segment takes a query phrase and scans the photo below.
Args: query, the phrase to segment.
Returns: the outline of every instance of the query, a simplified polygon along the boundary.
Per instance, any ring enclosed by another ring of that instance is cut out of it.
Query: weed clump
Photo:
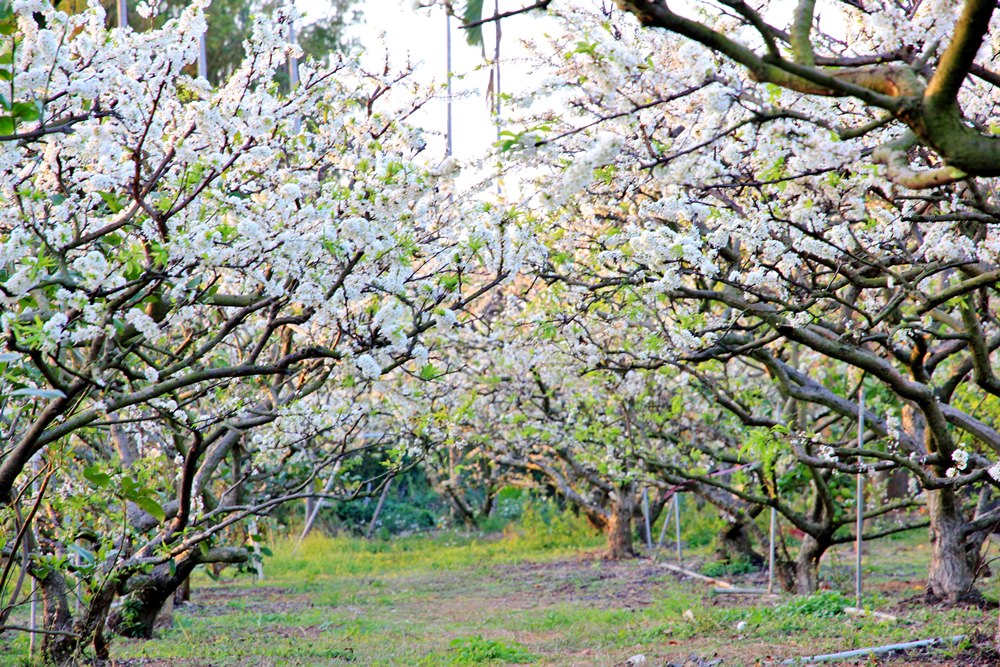
[[[539,656],[532,654],[524,647],[517,643],[506,643],[501,641],[486,639],[479,635],[474,636],[457,638],[451,641],[450,648],[449,664],[458,666],[465,665],[477,665],[486,663],[499,662],[510,664],[524,664],[537,661]]]
[[[809,596],[795,598],[775,608],[774,612],[779,615],[808,615],[823,618],[827,618],[842,615],[846,607],[851,605],[851,600],[838,592],[832,591],[822,591]]]
[[[759,571],[761,568],[748,559],[741,559],[728,562],[716,561],[706,563],[701,569],[702,573],[707,576],[714,577],[734,576],[746,574]]]

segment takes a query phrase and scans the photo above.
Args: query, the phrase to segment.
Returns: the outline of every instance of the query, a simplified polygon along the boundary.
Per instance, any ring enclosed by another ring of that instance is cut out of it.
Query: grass
[[[536,526],[537,531],[511,530],[502,538],[453,534],[380,541],[312,536],[299,547],[289,540],[274,544],[263,582],[244,577],[213,582],[202,576],[195,581],[193,603],[174,613],[172,626],[159,631],[156,640],[145,642],[115,638],[112,651],[117,665],[399,665],[403,666],[531,664],[562,667],[619,664],[638,652],[647,656],[650,666],[686,660],[691,655],[724,660],[725,667],[754,664],[759,659],[800,656],[940,636],[970,634],[996,626],[996,610],[927,608],[915,602],[926,557],[923,535],[869,546],[866,606],[902,616],[901,623],[889,624],[842,613],[854,597],[838,581],[853,583],[846,549],[831,555],[821,573],[824,585],[834,587],[809,598],[713,597],[705,584],[679,579],[647,558],[611,563],[599,559],[599,541],[564,525],[551,534]],[[22,637],[0,648],[0,665],[22,664],[26,653]],[[731,574],[738,584],[761,586],[765,573]],[[687,552],[684,563],[695,570],[703,565],[703,554]],[[908,659],[893,665],[939,664]],[[948,649],[962,665],[962,647]],[[994,595],[997,587],[987,582],[983,590]]]
[[[500,540],[446,534],[387,542],[311,537],[298,550],[289,542],[276,544],[265,581],[199,582],[195,608],[175,614],[174,626],[151,643],[118,640],[113,653],[121,660],[144,658],[148,664],[229,665],[474,665],[615,665],[640,652],[656,665],[694,655],[723,657],[725,665],[749,665],[766,656],[791,657],[929,637],[968,634],[993,623],[995,611],[929,609],[903,601],[919,593],[916,581],[901,587],[889,571],[873,576],[866,605],[906,616],[902,623],[890,624],[842,613],[854,598],[832,590],[808,598],[752,599],[711,596],[703,585],[677,579],[647,560],[607,563],[576,545],[542,547],[513,533]],[[888,545],[899,563],[901,550],[920,560],[920,540]],[[835,557],[825,572],[828,581],[841,575]]]

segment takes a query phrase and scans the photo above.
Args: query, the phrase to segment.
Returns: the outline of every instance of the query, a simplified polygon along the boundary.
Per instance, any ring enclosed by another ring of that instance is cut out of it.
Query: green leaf
[[[77,544],[74,543],[67,545],[67,551],[77,555],[81,562],[86,565],[94,563],[95,559],[93,552]]]
[[[36,120],[40,117],[40,112],[38,106],[33,102],[17,102],[12,105],[11,110],[13,115],[25,122],[30,122]]]
[[[104,488],[108,486],[111,480],[110,475],[101,471],[100,469],[95,466],[88,466],[83,471],[84,478],[94,486],[98,488]]]
[[[11,116],[0,116],[0,135],[4,135],[6,136],[13,135],[15,131],[15,119]]]
[[[120,484],[121,484],[120,491],[121,495],[128,500],[136,501],[142,493],[142,489],[136,481],[128,477],[122,477]]]
[[[62,398],[66,397],[65,393],[56,389],[22,388],[10,392],[9,396],[27,396],[35,398],[44,398],[49,399]]]
[[[482,20],[483,16],[483,0],[468,0],[463,11],[462,20],[464,24],[474,23]],[[481,24],[466,30],[466,38],[468,43],[472,46],[477,46],[484,47],[483,31],[483,27]]]
[[[137,496],[134,501],[138,506],[162,523],[166,517],[166,513],[162,506],[150,496]]]
[[[124,207],[117,196],[111,193],[103,191],[99,191],[98,193],[107,205],[113,215],[114,214],[120,212]]]
[[[438,369],[432,363],[428,363],[421,367],[419,374],[420,378],[424,380],[432,380],[438,377],[439,373]]]

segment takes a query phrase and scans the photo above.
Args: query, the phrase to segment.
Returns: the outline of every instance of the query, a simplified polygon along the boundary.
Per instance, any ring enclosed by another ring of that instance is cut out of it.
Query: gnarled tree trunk
[[[726,524],[716,537],[716,556],[723,563],[746,562],[755,567],[761,567],[765,561],[764,557],[753,549],[753,544],[745,522],[727,519]]]
[[[69,608],[69,590],[62,572],[51,570],[43,577],[37,579],[43,598],[43,614],[45,634],[42,643],[42,653],[46,662],[57,665],[67,665],[76,664],[83,649],[90,644],[94,646],[96,657],[100,659],[108,659],[108,647],[103,634],[105,621],[115,596],[115,583],[113,578],[104,578],[100,588],[92,593],[86,607],[75,622]]]
[[[632,494],[625,490],[618,490],[610,495],[610,505],[607,516],[605,527],[608,548],[607,555],[609,559],[623,559],[635,556],[635,552],[633,544],[632,519],[635,509],[635,502]]]
[[[824,544],[811,535],[806,534],[802,540],[795,563],[795,593],[808,595],[814,593],[818,588],[818,575],[820,560],[830,544]]]
[[[151,638],[156,621],[167,602],[188,578],[196,566],[203,563],[245,563],[249,557],[245,549],[229,547],[214,547],[204,553],[199,549],[193,549],[176,561],[173,568],[167,563],[156,566],[150,575],[133,577],[126,596],[122,602],[112,613],[108,620],[108,629],[119,635],[136,638]]]
[[[42,594],[43,610],[43,627],[48,633],[42,637],[42,653],[46,662],[58,665],[67,664],[72,660],[79,647],[79,638],[75,636],[71,615],[68,604],[68,590],[64,577],[56,571],[49,571],[45,577],[37,579]]]
[[[927,504],[930,521],[930,534],[932,554],[928,577],[928,593],[933,596],[954,603],[972,592],[974,580],[974,564],[978,553],[970,554],[965,541],[965,528],[966,522],[954,489],[945,488],[927,491]]]

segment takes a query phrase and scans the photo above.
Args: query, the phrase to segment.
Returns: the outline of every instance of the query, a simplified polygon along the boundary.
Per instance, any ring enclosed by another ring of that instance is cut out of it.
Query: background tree
[[[992,11],[991,3],[915,3],[909,13],[887,5],[863,10],[837,4],[856,37],[850,44],[815,28],[807,1],[787,31],[770,28],[748,5],[729,3],[700,22],[671,13],[665,3],[623,3],[645,26],[662,26],[673,32],[646,30],[627,16],[601,16],[565,7],[566,29],[545,52],[554,81],[574,82],[566,106],[540,112],[537,103],[505,146],[518,170],[539,160],[552,166],[538,182],[536,202],[551,212],[550,254],[538,275],[567,285],[565,300],[580,311],[616,292],[628,319],[655,321],[666,335],[652,342],[633,339],[627,351],[641,367],[646,344],[659,354],[695,364],[741,357],[761,365],[787,396],[838,416],[845,424],[858,419],[859,402],[842,378],[865,376],[887,395],[860,450],[835,437],[832,457],[844,472],[856,468],[855,456],[908,470],[927,494],[933,552],[928,588],[934,595],[954,600],[971,591],[982,528],[998,518],[963,506],[959,488],[995,489],[1000,438],[985,407],[995,400],[992,360],[998,343],[994,305],[997,264],[992,181],[995,142],[988,129],[997,97],[987,65],[995,48],[984,39]],[[803,443],[798,458],[818,466],[820,437],[806,425],[791,440]],[[807,373],[786,361],[794,346],[814,358]],[[750,423],[773,419],[772,405],[747,412]],[[889,439],[887,445],[872,446],[872,435]],[[743,43],[761,44],[761,57]]]
[[[238,68],[246,56],[244,42],[252,36],[254,20],[273,15],[283,3],[264,0],[213,0],[204,12],[209,27],[205,36],[207,77],[210,82],[216,84],[223,82]],[[303,58],[323,62],[332,55],[346,53],[355,43],[346,33],[348,28],[359,20],[361,13],[355,6],[355,0],[327,0],[325,17],[308,16],[296,25],[296,41],[302,51]],[[166,21],[178,18],[191,3],[183,0],[153,0],[149,2],[133,0],[126,2],[128,24],[137,31],[162,27]],[[109,29],[118,25],[118,3],[114,0],[102,0]],[[70,12],[83,12],[88,4],[81,0],[65,0],[55,3],[58,8]],[[287,86],[287,72],[279,69],[274,76]]]
[[[149,612],[175,582],[171,568],[181,571],[213,554],[210,543],[241,519],[267,513],[281,502],[316,493],[306,487],[315,469],[277,483],[274,466],[306,439],[365,423],[368,384],[427,358],[423,334],[448,322],[516,270],[523,244],[510,217],[494,228],[485,209],[452,193],[446,181],[412,159],[424,147],[418,133],[400,122],[427,100],[400,72],[367,73],[342,61],[322,70],[303,66],[301,86],[286,95],[267,85],[290,51],[284,30],[288,16],[256,23],[249,54],[230,79],[214,89],[184,73],[196,55],[204,18],[197,5],[159,29],[109,39],[99,8],[72,15],[33,5],[3,12],[7,75],[0,189],[9,203],[0,225],[0,296],[5,350],[3,376],[5,448],[0,456],[0,505],[12,533],[6,544],[44,593],[47,658],[66,663],[92,640],[103,653],[102,628],[112,601],[140,573],[154,583]],[[86,569],[67,557],[67,547],[86,535]],[[310,465],[328,466],[346,454],[334,447]],[[16,603],[16,576],[1,582]],[[67,601],[78,592],[83,602],[77,615]],[[222,550],[211,557],[238,559]]]

